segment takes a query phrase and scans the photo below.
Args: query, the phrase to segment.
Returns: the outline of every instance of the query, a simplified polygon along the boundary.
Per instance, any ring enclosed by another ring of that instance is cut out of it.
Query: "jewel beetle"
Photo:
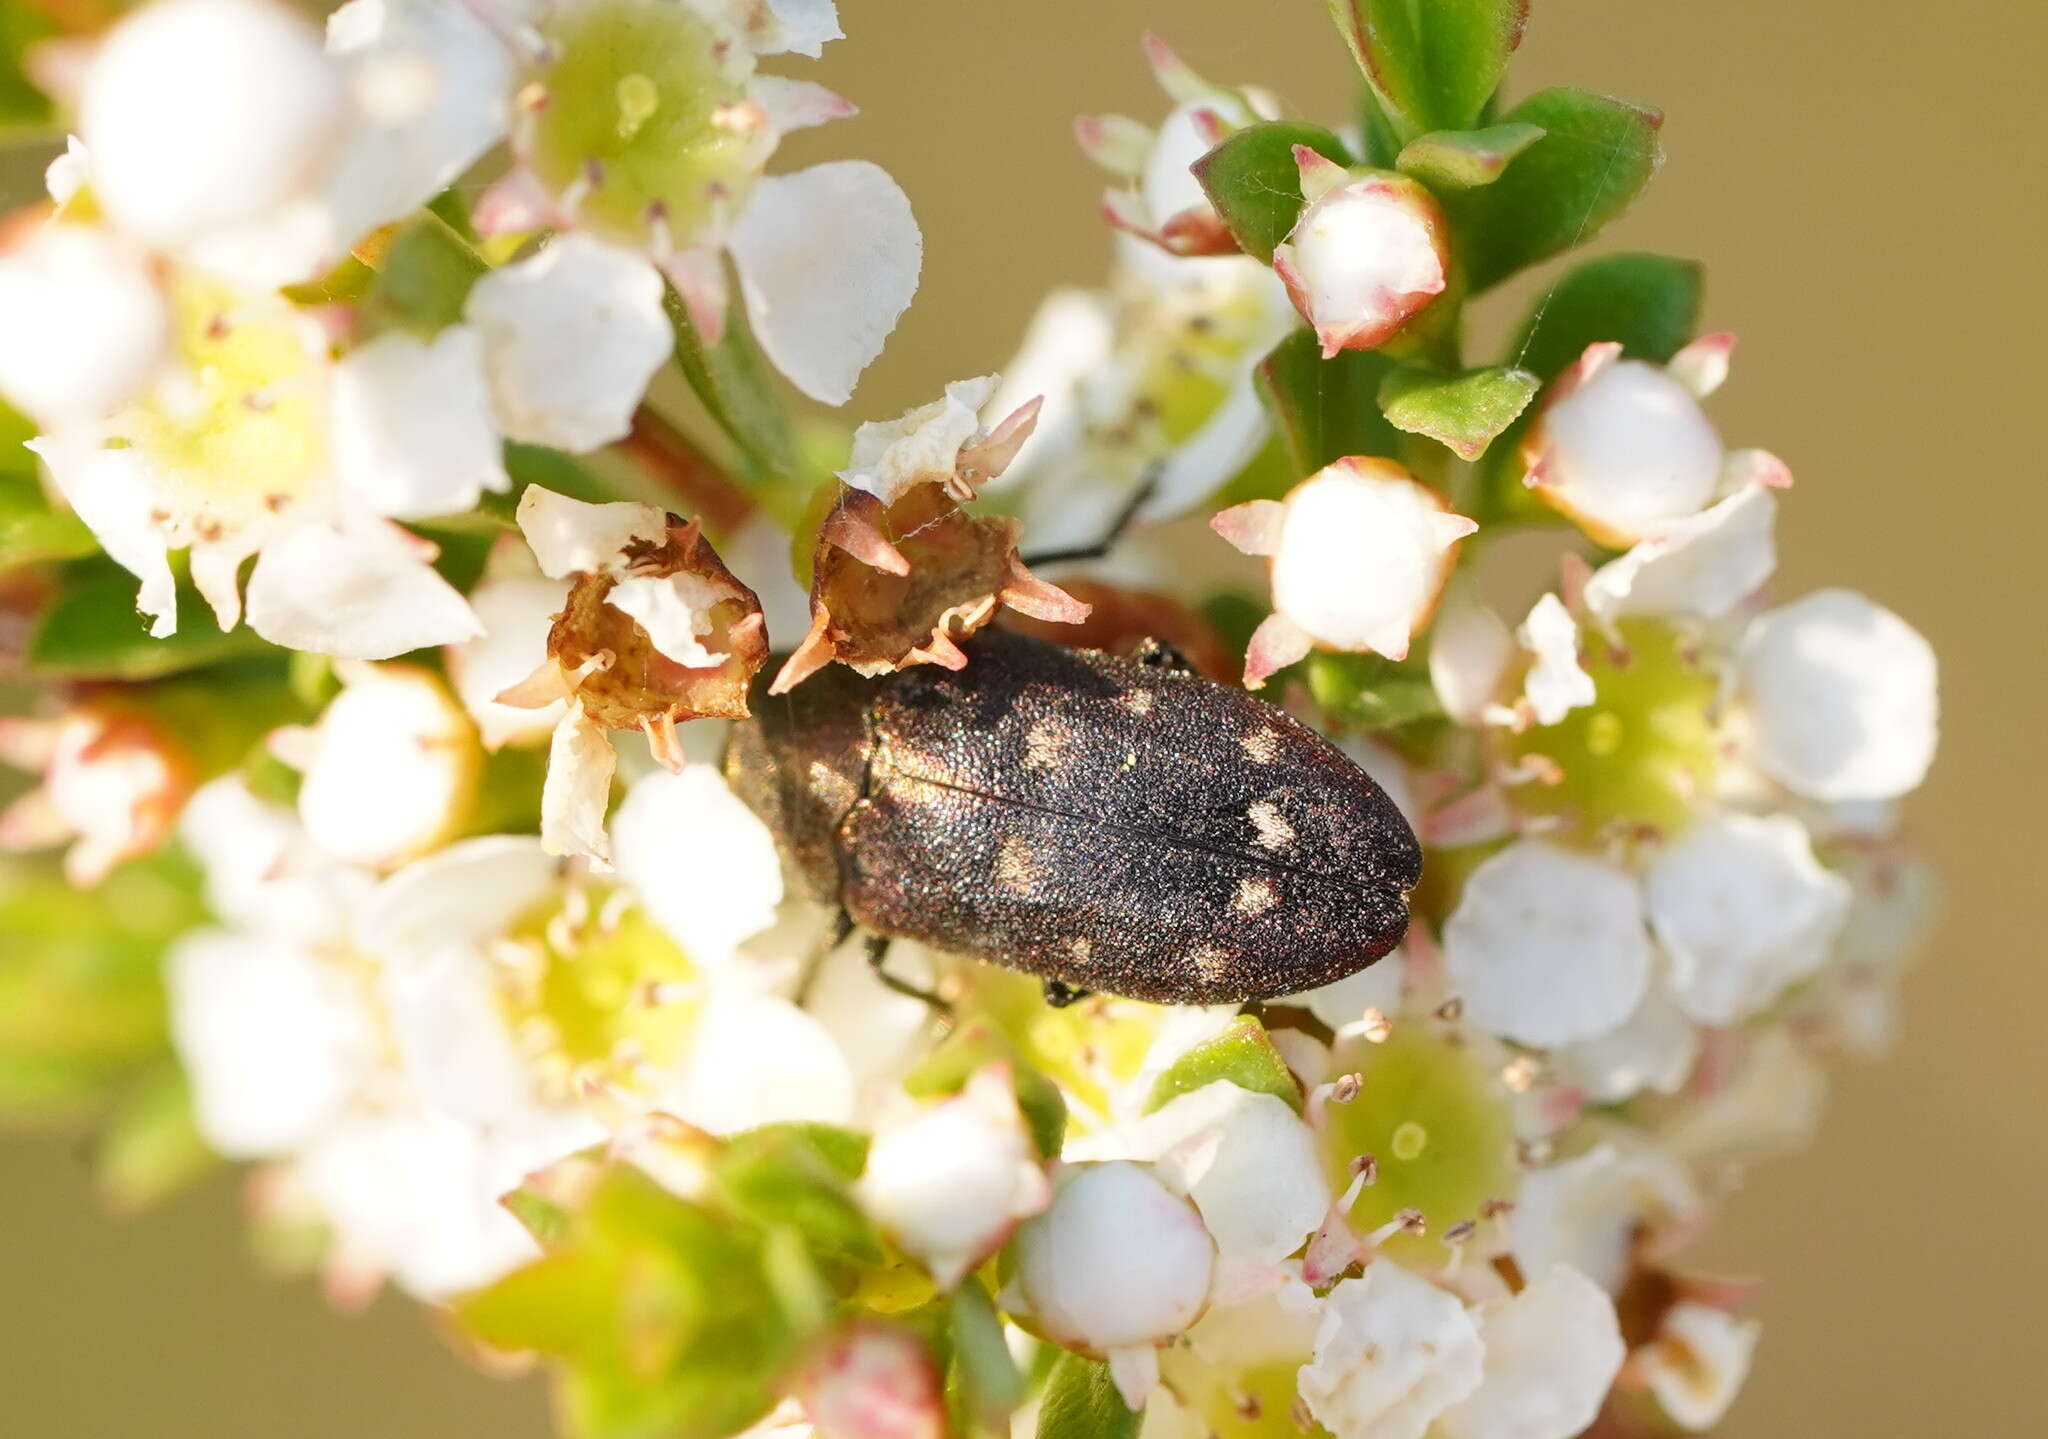
[[[1338,748],[1273,705],[1202,677],[1168,647],[1150,642],[1131,658],[1075,649],[999,628],[963,641],[964,669],[919,666],[868,680],[835,665],[780,698],[759,697],[727,747],[726,772],[736,792],[770,826],[816,895],[876,937],[903,937],[1042,977],[1055,1004],[1096,990],[1160,1003],[1235,1003],[1296,993],[1345,978],[1387,953],[1403,936],[1422,858],[1416,838],[1388,795]]]

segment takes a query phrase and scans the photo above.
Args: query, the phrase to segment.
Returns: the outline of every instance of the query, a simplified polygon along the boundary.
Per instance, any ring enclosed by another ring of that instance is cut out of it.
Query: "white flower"
[[[1217,1247],[1216,1297],[1220,1302],[1237,1299],[1277,1283],[1283,1275],[1277,1266],[1316,1229],[1328,1208],[1331,1195],[1313,1133],[1284,1100],[1221,1080],[1177,1097],[1131,1128],[1130,1158],[1155,1162],[1194,1203]]]
[[[1668,1224],[1693,1213],[1701,1202],[1682,1163],[1651,1143],[1618,1136],[1580,1156],[1532,1171],[1525,1179],[1508,1222],[1513,1256],[1524,1274],[1543,1274],[1554,1265],[1567,1265],[1614,1294],[1626,1279],[1639,1231]]]
[[[741,982],[716,986],[700,1017],[681,1073],[655,1096],[655,1104],[714,1134],[730,1134],[772,1123],[807,1122],[844,1125],[853,1118],[854,1082],[850,1067],[829,1032],[818,1020],[783,998],[751,992]]]
[[[1488,859],[1467,878],[1460,901],[1443,932],[1445,964],[1454,990],[1463,1000],[1468,1018],[1484,1031],[1532,1045],[1547,1046],[1592,1038],[1616,1028],[1635,1010],[1649,981],[1652,953],[1637,885],[1627,874],[1605,863],[1538,840],[1521,839]]]
[[[1372,350],[1384,343],[1445,288],[1448,259],[1444,217],[1433,197],[1418,183],[1393,172],[1369,172],[1358,178],[1306,145],[1293,147],[1305,205],[1288,237],[1274,252],[1273,265],[1301,314],[1315,330],[1326,359],[1346,349]]]
[[[1757,1322],[1738,1320],[1718,1308],[1682,1300],[1666,1314],[1658,1337],[1637,1356],[1637,1368],[1666,1414],[1682,1428],[1699,1432],[1715,1427],[1723,1417],[1745,1381],[1761,1327]]]
[[[333,368],[333,461],[340,484],[376,512],[397,519],[417,519],[472,509],[483,492],[510,488],[483,374],[481,341],[475,329],[455,324],[429,342],[392,330],[351,351]]]
[[[1252,689],[1317,646],[1343,651],[1374,651],[1396,660],[1406,657],[1411,636],[1425,623],[1448,576],[1457,542],[1478,528],[1472,520],[1447,512],[1440,497],[1390,461],[1354,457],[1334,462],[1300,484],[1282,501],[1254,501],[1220,512],[1211,522],[1218,534],[1244,553],[1271,557],[1274,612],[1254,635],[1247,657],[1245,683]]]
[[[49,428],[91,422],[125,403],[147,384],[169,351],[171,313],[144,253],[121,237],[94,226],[57,221],[40,228],[0,256],[0,311],[7,319],[0,331],[0,389],[18,408]]]
[[[589,450],[623,437],[650,380],[670,356],[674,341],[663,307],[661,277],[650,265],[630,252],[577,232],[559,236],[537,255],[486,274],[469,292],[464,314],[482,339],[484,364],[497,414],[507,436],[570,451]]]
[[[508,536],[493,547],[480,583],[470,592],[469,602],[484,631],[479,637],[447,648],[445,654],[449,675],[458,696],[476,724],[485,748],[493,751],[508,745],[532,744],[547,739],[566,712],[569,700],[560,697],[534,708],[501,704],[497,697],[535,672],[547,660],[547,637],[555,616],[563,609],[568,583],[541,575],[526,545]]]
[[[40,773],[41,783],[0,807],[0,851],[38,850],[69,842],[63,861],[65,877],[76,887],[96,886],[118,863],[153,851],[170,833],[195,782],[191,759],[174,736],[145,713],[84,699],[50,722],[24,717],[0,717],[0,762]]]
[[[1697,402],[1720,384],[1734,338],[1721,333],[1697,340],[1663,366],[1622,358],[1619,343],[1596,343],[1556,382],[1524,446],[1528,481],[1538,494],[1604,544],[1622,548],[1660,533],[1707,508],[1721,493],[1747,484],[1786,485],[1791,480],[1781,461],[1759,450],[1728,454]]]
[[[1741,691],[1752,712],[1755,759],[1762,769],[1798,794],[1825,801],[1872,800],[1899,796],[1919,786],[1932,760],[1937,736],[1937,663],[1928,642],[1899,617],[1855,592],[1829,588],[1759,616],[1744,636],[1739,657]]]
[[[345,673],[345,684],[327,706],[310,735],[298,800],[300,818],[313,842],[343,862],[387,869],[425,854],[451,836],[465,818],[476,783],[479,759],[474,728],[453,698],[430,672],[408,666],[351,666]]]
[[[1141,1405],[1157,1377],[1156,1348],[1192,1326],[1209,1302],[1217,1249],[1193,1204],[1167,1187],[1152,1169],[1123,1160],[1066,1167],[1058,1177],[1052,1205],[1018,1233],[1015,1249],[1018,1285],[1037,1325],[1058,1344],[1108,1359],[1120,1390],[1132,1408]]]
[[[1561,721],[1571,709],[1593,703],[1596,697],[1594,681],[1579,661],[1579,626],[1557,595],[1546,593],[1535,604],[1517,632],[1518,643],[1534,657],[1524,683],[1524,695],[1536,724],[1552,725]]]
[[[1439,1417],[1437,1426],[1444,1439],[1571,1439],[1591,1425],[1626,1355],[1612,1299],[1600,1287],[1569,1266],[1556,1265],[1540,1274],[1515,1296],[1482,1304],[1476,1315],[1484,1347],[1484,1377],[1478,1390]]]
[[[1716,1082],[1685,1093],[1679,1106],[1660,1120],[1659,1143],[1670,1153],[1704,1173],[1739,1168],[1754,1161],[1805,1147],[1817,1130],[1827,1096],[1827,1071],[1783,1026],[1741,1035],[1736,1053],[1721,1058]]]
[[[290,526],[265,543],[248,583],[247,614],[250,627],[267,640],[289,648],[361,660],[381,660],[429,646],[462,641],[480,634],[482,628],[464,598],[431,568],[435,546],[399,528],[376,521],[352,521],[333,526],[316,522]],[[224,571],[212,588],[232,583],[232,571]],[[195,579],[201,576],[199,549],[195,545]]]
[[[875,1323],[855,1321],[838,1330],[804,1366],[796,1386],[805,1413],[815,1422],[816,1431],[840,1439],[943,1439],[949,1432],[939,1372],[925,1343],[908,1331]]]
[[[877,1127],[857,1191],[861,1204],[878,1225],[928,1269],[941,1288],[950,1289],[1004,1243],[1019,1222],[1045,1209],[1051,1190],[1018,1104],[1007,1068],[992,1065],[972,1076],[959,1095],[929,1106],[906,1110]]]
[[[1462,725],[1477,725],[1496,701],[1515,649],[1515,638],[1498,615],[1461,584],[1453,583],[1443,602],[1430,636],[1429,669],[1432,685],[1448,716]]]
[[[695,764],[679,773],[653,772],[635,783],[611,823],[614,857],[619,876],[639,892],[648,911],[699,962],[717,963],[731,956],[743,940],[773,924],[783,893],[781,861],[772,835],[711,767]]]
[[[288,8],[260,0],[163,0],[140,8],[108,36],[86,74],[81,102],[81,132],[89,155],[94,195],[119,227],[157,247],[176,248],[216,231],[255,219],[314,188],[345,136],[350,108],[341,71],[323,52],[318,34]]]
[[[1776,567],[1774,528],[1777,502],[1770,487],[1751,483],[1700,513],[1656,527],[1625,554],[1598,569],[1583,590],[1587,609],[1604,624],[1630,614],[1691,615],[1710,620],[1720,618],[1767,580]]]
[[[870,493],[888,506],[919,483],[938,483],[957,499],[972,499],[983,481],[997,478],[1031,435],[1039,405],[1036,399],[1025,401],[1000,422],[984,432],[978,416],[1000,384],[998,375],[948,383],[943,398],[911,410],[894,421],[863,423],[855,432],[848,466],[837,475],[849,487]]]
[[[1483,1344],[1472,1318],[1457,1299],[1389,1259],[1368,1263],[1362,1278],[1340,1280],[1326,1298],[1312,1362],[1300,1369],[1298,1389],[1311,1414],[1338,1439],[1420,1439],[1442,1413],[1477,1390],[1483,1378]]]
[[[756,336],[768,358],[804,393],[829,405],[849,400],[858,376],[878,354],[916,290],[922,263],[922,237],[903,192],[884,170],[865,160],[823,164],[786,176],[764,177],[732,232],[730,248]]]
[[[1643,877],[1650,925],[1671,961],[1671,988],[1680,1008],[1702,1024],[1725,1025],[1750,1016],[1770,1004],[1789,985],[1813,974],[1826,960],[1849,906],[1849,884],[1817,863],[1804,828],[1791,816],[1720,814],[1698,820],[1659,854]]]

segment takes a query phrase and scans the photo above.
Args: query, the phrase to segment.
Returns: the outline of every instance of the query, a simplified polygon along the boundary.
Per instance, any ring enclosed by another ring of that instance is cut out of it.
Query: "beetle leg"
[[[1037,552],[1020,557],[1022,564],[1032,569],[1048,564],[1101,558],[1109,553],[1123,537],[1135,520],[1138,513],[1156,493],[1163,469],[1162,463],[1152,466],[1127,498],[1104,535],[1092,543],[1060,549]]]
[[[1089,996],[1094,992],[1064,983],[1066,982],[1055,979],[1047,979],[1043,982],[1044,996],[1047,1004],[1054,1008],[1063,1008]]]
[[[885,966],[885,961],[891,941],[890,937],[882,934],[870,934],[865,939],[867,961],[875,976],[885,987],[897,993],[919,1000],[943,1016],[951,1016],[951,1005],[935,992],[920,987],[889,973]]]
[[[1174,673],[1196,674],[1195,666],[1178,648],[1156,637],[1147,637],[1138,641],[1131,651],[1130,658],[1147,667]]]

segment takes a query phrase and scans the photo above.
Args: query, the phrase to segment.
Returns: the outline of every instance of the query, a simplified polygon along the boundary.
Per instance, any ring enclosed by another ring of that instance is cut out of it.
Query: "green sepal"
[[[1419,367],[1403,366],[1386,374],[1379,391],[1378,402],[1388,422],[1399,430],[1435,439],[1466,461],[1476,460],[1523,412],[1540,388],[1540,380],[1528,371],[1505,367],[1495,367],[1446,376]]]
[[[365,303],[370,324],[392,325],[429,339],[462,319],[468,292],[490,267],[448,222],[431,212],[421,212],[394,233],[377,262],[376,273]]]
[[[1181,1095],[1194,1092],[1218,1081],[1228,1081],[1247,1091],[1274,1095],[1300,1113],[1303,1098],[1298,1084],[1257,1017],[1241,1014],[1220,1034],[1192,1047],[1159,1076],[1146,1102],[1146,1112],[1154,1111]]]
[[[198,1129],[189,1083],[177,1065],[168,1061],[143,1078],[122,1101],[100,1139],[95,1161],[96,1188],[111,1208],[127,1213],[145,1209],[188,1187],[218,1162]]]
[[[1047,1379],[1036,1432],[1037,1439],[1135,1439],[1142,1416],[1126,1407],[1105,1365],[1070,1352],[1059,1355]]]
[[[155,639],[135,607],[136,580],[109,560],[87,560],[69,569],[33,626],[24,651],[28,669],[49,678],[138,680],[156,678],[230,659],[268,652],[273,648],[245,627],[222,633],[210,609],[189,586],[179,586],[176,596],[177,632]]]
[[[73,559],[96,553],[100,546],[90,530],[68,510],[52,506],[39,481],[37,456],[25,446],[38,433],[35,424],[0,400],[0,572],[26,564]]]
[[[1325,128],[1304,122],[1282,120],[1256,123],[1232,133],[1192,165],[1192,172],[1229,232],[1246,254],[1270,264],[1274,250],[1292,231],[1304,203],[1294,149],[1304,145],[1340,165],[1349,166],[1353,161],[1339,137]]]
[[[1442,129],[1465,129],[1479,119],[1521,38],[1527,18],[1527,0],[1325,0],[1330,13],[1365,78],[1398,133],[1407,138]]]
[[[1399,453],[1400,437],[1378,408],[1378,389],[1395,362],[1381,352],[1346,350],[1325,361],[1313,331],[1303,326],[1284,339],[1259,363],[1255,371],[1258,388],[1295,461],[1299,477],[1305,477],[1342,457],[1353,456],[1393,457]]]
[[[1333,653],[1317,651],[1303,663],[1311,696],[1329,717],[1349,727],[1367,731],[1383,730],[1438,717],[1443,713],[1424,661],[1414,654],[1399,663],[1374,654]]]
[[[1430,132],[1403,148],[1394,162],[1397,169],[1438,191],[1470,189],[1495,183],[1511,162],[1547,133],[1540,126],[1524,123],[1508,123],[1477,130]]]
[[[849,1176],[799,1126],[772,1125],[733,1136],[711,1167],[711,1193],[732,1216],[766,1229],[787,1228],[800,1234],[811,1251],[822,1257],[859,1263],[881,1263],[883,1250],[870,1224],[848,1191]]]
[[[1549,383],[1580,357],[1589,345],[1605,341],[1620,342],[1628,356],[1661,363],[1673,356],[1695,334],[1703,289],[1703,269],[1697,262],[1649,253],[1627,252],[1594,257],[1572,268],[1534,302],[1508,351],[1514,364]],[[1499,437],[1474,468],[1469,513],[1483,522],[1565,523],[1562,517],[1533,497],[1523,484],[1522,440],[1538,411],[1527,411]]]
[[[741,305],[729,306],[724,334],[716,345],[707,345],[689,315],[681,296],[670,288],[664,302],[675,334],[675,361],[701,403],[745,459],[757,478],[789,477],[799,471],[796,429],[775,384],[773,371],[753,336]]]
[[[915,1098],[956,1095],[973,1075],[993,1062],[1009,1065],[1019,1107],[1041,1158],[1057,1160],[1062,1150],[1068,1115],[1066,1102],[1057,1085],[1040,1071],[1023,1062],[993,1030],[977,1022],[953,1031],[904,1081],[905,1090]]]
[[[1027,1399],[1029,1386],[1011,1354],[996,1310],[978,1278],[970,1276],[952,1291],[945,1301],[951,1352],[950,1385],[968,1415],[982,1426],[1006,1432],[1008,1416]]]
[[[1663,160],[1657,132],[1662,119],[1660,112],[1616,98],[1572,88],[1554,88],[1529,96],[1506,114],[1504,122],[1537,126],[1545,132],[1491,185],[1446,195],[1443,200],[1453,223],[1454,246],[1473,294],[1480,293],[1519,271],[1588,240],[1622,212],[1642,190]]]

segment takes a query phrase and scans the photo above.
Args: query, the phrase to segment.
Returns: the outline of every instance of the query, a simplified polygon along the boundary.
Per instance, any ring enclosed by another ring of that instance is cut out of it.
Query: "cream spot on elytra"
[[[1227,972],[1230,964],[1230,956],[1220,949],[1204,946],[1189,952],[1188,959],[1204,978],[1213,979],[1219,978]]]
[[[1276,760],[1280,752],[1280,736],[1271,726],[1262,726],[1240,738],[1241,746],[1251,761],[1258,764],[1268,764]]]
[[[1092,955],[1092,944],[1087,938],[1075,937],[1070,940],[1067,947],[1070,955],[1075,961],[1087,961]]]
[[[1296,838],[1296,830],[1271,801],[1258,801],[1248,807],[1247,816],[1255,829],[1257,842],[1262,847],[1274,850],[1284,848]]]
[[[1279,900],[1277,888],[1271,879],[1260,877],[1241,880],[1232,905],[1233,913],[1241,917],[1253,917],[1273,907]]]
[[[1051,719],[1041,719],[1031,726],[1025,737],[1022,763],[1027,770],[1049,770],[1057,767],[1063,762],[1072,743],[1071,733],[1062,725]]]
[[[1028,893],[1038,873],[1038,868],[1028,843],[1021,836],[1011,835],[1005,837],[1000,844],[995,869],[995,879],[1004,889],[1017,893]]]
[[[1154,708],[1155,696],[1150,690],[1134,689],[1126,691],[1118,696],[1116,703],[1139,717],[1149,716]]]

